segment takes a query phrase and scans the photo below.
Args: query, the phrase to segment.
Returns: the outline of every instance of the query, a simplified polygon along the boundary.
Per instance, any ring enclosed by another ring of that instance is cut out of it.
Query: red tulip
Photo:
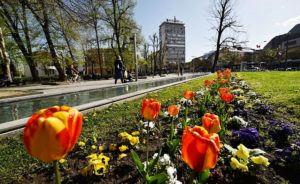
[[[184,94],[184,98],[188,100],[192,100],[195,95],[196,94],[192,91],[185,91]]]
[[[232,101],[234,99],[234,95],[229,93],[222,93],[221,95],[221,99],[226,102],[228,103]]]
[[[170,116],[174,116],[178,115],[180,108],[180,106],[178,105],[170,105],[168,108],[168,114],[169,112]]]
[[[204,81],[206,87],[209,87],[213,85],[213,81],[207,80]]]
[[[222,84],[226,84],[230,82],[226,79],[221,79],[220,82]]]
[[[158,115],[160,111],[161,105],[157,100],[153,99],[144,99],[142,103],[141,109],[141,113],[143,117],[147,120],[151,121],[158,117]]]
[[[206,113],[202,118],[202,124],[205,129],[210,133],[217,133],[221,130],[220,121],[218,116],[214,114]]]
[[[26,125],[24,131],[23,139],[27,152],[34,157],[40,160],[47,162],[57,160],[64,158],[67,153],[71,151],[77,141],[81,131],[82,125],[82,114],[78,110],[71,108],[67,106],[54,106],[47,109],[43,109],[38,111],[31,116]]]
[[[217,73],[217,78],[220,79],[222,78],[222,74],[223,75],[221,70],[218,70]]]
[[[220,94],[227,93],[230,91],[230,88],[219,88],[219,92]]]
[[[207,169],[209,169],[214,168],[217,162],[218,156],[218,154],[220,150],[220,142],[218,134],[212,133],[213,134],[208,134],[207,130],[204,128],[199,126],[195,126],[194,128],[187,126],[184,131],[182,139],[182,150],[181,148],[182,154],[182,160],[188,164],[190,168],[198,172],[201,172]]]

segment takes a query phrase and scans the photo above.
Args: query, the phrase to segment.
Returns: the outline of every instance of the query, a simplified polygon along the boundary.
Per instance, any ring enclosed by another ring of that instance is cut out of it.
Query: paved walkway
[[[41,96],[49,96],[57,94],[69,93],[71,92],[89,90],[103,88],[108,87],[125,85],[133,83],[136,83],[134,79],[134,82],[126,83],[121,83],[119,79],[117,83],[118,84],[114,84],[114,79],[109,79],[107,80],[85,81],[84,81],[68,84],[65,82],[58,82],[58,85],[48,85],[36,84],[21,86],[12,87],[0,88],[0,94],[6,92],[4,91],[26,92],[30,92],[29,95],[24,95],[16,97],[17,96],[11,96],[3,97],[0,99],[0,103],[2,102],[17,101],[17,100],[30,98]],[[148,81],[163,80],[172,78],[176,78],[179,76],[176,74],[169,74],[164,77],[156,76],[153,77],[148,75],[146,79],[138,79],[137,83],[150,82]],[[193,73],[186,73],[182,76],[189,76],[194,75]]]

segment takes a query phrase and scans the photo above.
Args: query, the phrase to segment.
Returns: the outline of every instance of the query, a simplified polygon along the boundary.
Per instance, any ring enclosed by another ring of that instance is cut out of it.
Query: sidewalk
[[[33,98],[43,96],[51,96],[57,94],[71,93],[72,92],[89,90],[102,88],[109,87],[120,86],[125,85],[129,85],[133,83],[142,83],[151,81],[162,80],[173,78],[182,77],[183,76],[178,76],[177,74],[169,74],[164,77],[157,76],[151,77],[153,76],[147,76],[147,79],[138,79],[138,81],[131,82],[127,83],[121,83],[119,79],[117,83],[118,84],[114,84],[114,79],[103,80],[91,81],[84,81],[68,84],[65,82],[58,82],[58,85],[44,85],[40,84],[24,86],[20,86],[4,88],[0,88],[0,103],[3,102],[15,101],[23,99]],[[1,94],[5,93],[7,91],[8,94],[10,90],[11,91],[18,92],[22,93],[27,92],[27,94],[25,94],[17,96],[6,96],[8,97],[2,96],[1,98]],[[191,76],[197,74],[189,73],[184,73],[183,77]]]

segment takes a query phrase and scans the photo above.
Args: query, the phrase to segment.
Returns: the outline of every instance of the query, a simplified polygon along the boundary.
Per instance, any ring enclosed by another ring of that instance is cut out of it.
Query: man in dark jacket
[[[121,62],[121,58],[119,55],[114,63],[115,69],[115,84],[116,84],[118,79],[120,79],[123,84],[123,71],[124,67],[122,61]]]

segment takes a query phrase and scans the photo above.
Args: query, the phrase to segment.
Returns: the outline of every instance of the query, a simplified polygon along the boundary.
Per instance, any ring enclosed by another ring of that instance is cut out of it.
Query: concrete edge
[[[161,90],[161,89],[169,87],[174,86],[191,81],[192,80],[200,78],[207,76],[208,75],[204,75],[198,77],[187,79],[169,84],[164,85],[152,88],[139,91],[114,97],[85,104],[72,107],[77,109],[80,111],[84,114],[95,111],[96,110],[100,110],[106,108],[112,104],[115,103],[122,103],[126,101],[130,101],[141,97],[151,92],[153,92]],[[27,118],[25,118],[0,124],[0,137],[4,136],[8,136],[12,135],[16,133],[20,133],[23,129],[29,118],[28,116]]]

